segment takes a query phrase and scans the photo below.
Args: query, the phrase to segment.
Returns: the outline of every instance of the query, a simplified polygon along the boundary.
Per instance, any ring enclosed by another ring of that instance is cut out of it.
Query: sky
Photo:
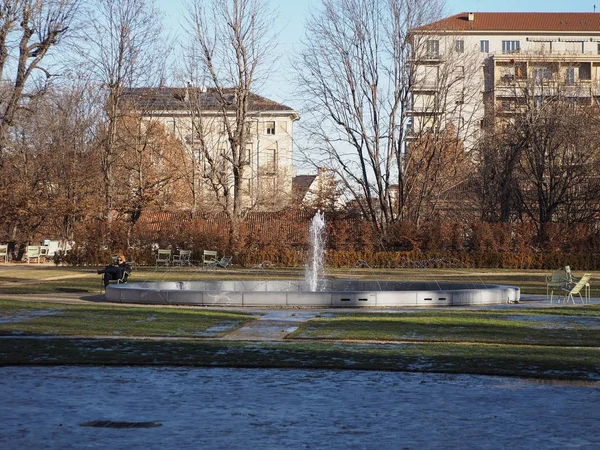
[[[298,110],[297,100],[294,99],[292,86],[293,76],[289,63],[291,58],[301,46],[304,24],[308,18],[310,10],[319,6],[321,0],[269,0],[278,15],[277,23],[279,30],[279,51],[285,56],[279,59],[278,64],[273,71],[268,83],[261,90],[260,94]],[[573,0],[569,2],[553,0],[493,0],[446,0],[446,16],[464,12],[558,12],[562,11],[581,12],[594,12],[594,1]],[[181,24],[185,22],[185,8],[186,0],[156,0],[156,4],[164,13],[166,28],[175,35],[181,31]],[[600,0],[597,0],[597,6],[600,14]]]
[[[321,0],[268,0],[273,7],[274,12],[277,16],[276,24],[279,34],[278,51],[284,56],[277,59],[276,64],[272,70],[267,83],[255,91],[261,95],[295,109],[302,116],[301,103],[294,95],[294,74],[290,63],[292,58],[301,48],[304,31],[304,25],[309,17],[309,12],[321,5]],[[594,12],[594,1],[573,0],[569,2],[553,0],[461,0],[446,0],[445,17],[463,12]],[[165,26],[174,36],[181,32],[181,25],[185,23],[185,6],[189,0],[155,0],[157,7],[164,12]],[[298,166],[299,172],[311,172],[311,168],[302,167],[301,161],[294,161]],[[298,145],[299,134],[295,133],[295,145]],[[600,15],[600,0],[597,5]]]

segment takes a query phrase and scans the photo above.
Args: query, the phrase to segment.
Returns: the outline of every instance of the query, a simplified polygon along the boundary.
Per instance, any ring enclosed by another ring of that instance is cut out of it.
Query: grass
[[[4,301],[0,302],[0,355],[0,365],[63,365],[76,364],[109,365],[188,365],[192,366],[308,368],[386,370],[481,374],[563,379],[600,380],[600,346],[596,339],[600,325],[600,306],[482,310],[432,310],[395,313],[337,313],[332,317],[319,317],[305,323],[285,341],[269,342],[247,342],[214,339],[257,317],[236,312],[147,306],[132,307],[102,304],[68,304],[56,302]]]
[[[364,279],[430,281],[464,281],[494,284],[505,284],[519,286],[523,295],[546,294],[545,277],[551,271],[529,270],[441,269],[377,269],[361,268],[359,269],[327,269],[328,277],[339,279]],[[100,293],[101,284],[100,277],[96,272],[94,267],[58,267],[47,265],[38,266],[33,265],[3,265],[0,275],[0,294],[36,294],[70,292]],[[239,268],[230,270],[204,271],[197,268],[161,268],[157,271],[154,267],[137,267],[132,274],[131,281],[174,281],[256,279],[302,279],[304,275],[304,268],[285,268],[253,269]],[[591,296],[600,297],[600,288],[593,281],[599,277],[600,273],[593,273]],[[576,271],[577,276],[584,273]]]
[[[600,305],[587,305],[582,307],[572,308],[531,308],[524,310],[444,310],[422,311],[398,314],[342,314],[326,318],[315,318],[293,333],[291,337],[299,339],[360,340],[417,342],[468,342],[472,343],[588,347],[600,346],[598,339],[600,332]]]
[[[353,311],[334,311],[327,317],[319,317],[305,323],[284,341],[270,342],[248,342],[217,339],[258,317],[233,311],[198,308],[111,305],[89,302],[76,304],[47,300],[65,293],[78,293],[77,298],[99,299],[100,279],[93,268],[15,266],[0,270],[0,365],[35,364],[179,365],[245,367],[273,367],[421,371],[502,375],[545,378],[600,380],[600,305],[547,308],[515,308],[410,310],[392,313],[380,313]],[[524,295],[545,293],[544,271],[503,271],[355,269],[345,270],[330,270],[329,277],[354,279],[465,281],[518,285]],[[206,272],[190,269],[156,271],[152,268],[136,268],[132,281],[179,281],[213,279],[299,279],[303,277],[303,269],[235,270]],[[18,300],[2,300],[2,294],[22,294]],[[49,297],[39,302],[28,300],[28,296]],[[599,292],[593,288],[591,296],[600,296]]]
[[[87,336],[187,337],[202,336],[219,337],[257,317],[235,312],[152,307],[130,307],[106,305],[71,305],[58,303],[10,301],[0,300],[0,318],[16,317],[17,320],[0,323],[0,335]]]
[[[96,365],[159,365],[272,368],[310,368],[458,373],[578,380],[599,380],[600,349],[592,348],[535,347],[511,345],[492,346],[479,344],[463,345],[443,344],[439,343],[365,346],[349,343],[328,343],[286,342],[260,343],[206,340],[184,340],[170,341],[118,339],[48,339],[38,340],[13,338],[8,341],[0,341],[0,360],[2,364],[49,365],[89,364]]]

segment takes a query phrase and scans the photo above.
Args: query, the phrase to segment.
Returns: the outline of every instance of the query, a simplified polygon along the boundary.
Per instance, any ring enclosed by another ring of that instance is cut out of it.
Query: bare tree
[[[545,243],[548,224],[558,220],[566,223],[589,222],[597,217],[597,205],[600,198],[600,181],[590,168],[596,167],[600,161],[600,141],[598,137],[598,107],[590,96],[585,81],[580,83],[565,77],[573,63],[565,59],[544,60],[543,56],[536,55],[535,59],[525,59],[505,65],[506,74],[499,73],[498,87],[510,92],[498,100],[495,106],[494,129],[489,132],[485,142],[496,144],[481,147],[482,185],[486,186],[488,198],[495,199],[484,206],[485,218],[504,221],[521,216],[530,219],[537,228],[539,243]],[[590,77],[590,71],[581,70],[580,75]]]
[[[197,87],[207,83],[218,111],[216,120],[223,129],[226,139],[225,145],[215,150],[211,135],[212,131],[204,118],[201,102],[192,100],[197,119],[194,123],[193,135],[204,166],[202,177],[211,187],[219,205],[230,221],[230,245],[235,251],[239,241],[239,226],[249,209],[243,202],[244,184],[250,162],[248,150],[249,135],[251,131],[251,96],[253,88],[263,81],[274,49],[275,39],[273,24],[275,16],[265,0],[191,0],[189,7],[188,31],[192,39],[187,56],[190,63],[188,70]]]
[[[0,165],[8,147],[11,146],[10,128],[15,124],[20,110],[28,105],[31,99],[43,94],[53,74],[42,63],[51,50],[60,44],[70,31],[70,27],[78,11],[80,0],[4,0],[0,5],[0,79],[2,84],[0,88],[0,106],[2,113],[0,117]]]
[[[128,88],[141,85],[154,85],[164,78],[165,59],[168,50],[162,30],[162,20],[160,12],[156,7],[153,0],[95,0],[89,11],[91,26],[86,30],[84,51],[88,56],[95,78],[105,92],[106,97],[104,125],[101,134],[102,157],[101,162],[104,181],[105,215],[107,220],[111,222],[114,208],[113,200],[116,181],[114,168],[123,148],[119,140],[118,128],[120,120],[128,113],[123,100]]]
[[[433,171],[440,171],[439,152],[448,147],[448,139],[453,139],[457,149],[462,147],[464,123],[457,120],[453,125],[455,132],[453,138],[444,129],[453,119],[465,114],[459,110],[466,102],[456,96],[464,95],[465,73],[457,74],[452,63],[445,64],[435,76],[426,80],[428,74],[419,72],[416,61],[427,58],[427,40],[411,34],[413,28],[438,18],[441,12],[441,4],[435,0],[425,2],[408,0],[323,0],[321,9],[308,23],[304,53],[296,65],[299,75],[298,86],[305,100],[304,128],[310,138],[308,158],[317,167],[326,167],[336,172],[363,212],[382,236],[391,223],[408,218],[418,221],[419,207],[409,209],[409,203],[416,194],[422,199],[429,192],[424,184],[410,184],[419,178],[411,172],[428,169],[431,180]],[[431,81],[430,91],[436,91],[435,95],[419,97],[421,103],[415,107],[413,87]],[[409,139],[428,147],[428,151],[406,152]],[[427,121],[421,120],[418,127],[411,126],[416,108]],[[445,57],[465,60],[466,55],[454,55],[449,51]],[[437,60],[434,67],[438,70],[440,53],[428,57]]]

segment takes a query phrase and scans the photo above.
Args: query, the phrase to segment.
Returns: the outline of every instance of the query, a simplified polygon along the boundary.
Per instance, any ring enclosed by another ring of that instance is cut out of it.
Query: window
[[[485,53],[489,53],[489,40],[481,40],[480,43],[480,51]]]
[[[576,80],[576,68],[574,67],[567,67],[565,71],[565,83],[568,85],[574,85]]]
[[[276,161],[277,163],[277,159],[276,149],[272,148],[264,150],[264,160],[262,165],[264,170],[264,174],[270,175],[275,174],[277,166]]]
[[[273,121],[267,121],[265,124],[265,133],[268,135],[274,135],[275,133],[275,122]]]
[[[426,47],[427,57],[431,58],[435,58],[439,57],[439,41],[437,40],[427,40],[426,43]]]
[[[515,63],[514,70],[514,76],[518,79],[526,79],[527,77],[527,67],[526,63],[521,62],[519,63]]]
[[[600,54],[600,42],[598,42],[597,45],[597,53]]]
[[[465,76],[465,71],[464,66],[455,66],[455,74],[458,80],[459,79],[463,79]]]
[[[242,161],[247,164],[251,166],[252,166],[253,154],[253,149],[252,145],[246,145],[245,150],[245,154],[243,159],[242,157]]]
[[[545,81],[553,79],[552,78],[552,72],[551,68],[545,67],[541,67],[543,68],[534,68],[533,70],[533,74],[536,86],[541,84]]]
[[[502,53],[504,54],[515,53],[520,51],[520,41],[502,41]]]
[[[458,53],[463,53],[464,51],[464,40],[458,40],[456,41],[455,42],[455,51]]]

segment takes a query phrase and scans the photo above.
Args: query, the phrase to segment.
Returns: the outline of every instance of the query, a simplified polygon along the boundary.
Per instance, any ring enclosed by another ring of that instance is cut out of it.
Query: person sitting
[[[110,283],[111,280],[119,280],[123,278],[125,272],[130,273],[132,269],[130,264],[126,262],[125,258],[123,254],[119,254],[116,261],[113,265],[109,265],[102,269],[98,270],[98,274],[104,274],[104,286],[107,287]]]

